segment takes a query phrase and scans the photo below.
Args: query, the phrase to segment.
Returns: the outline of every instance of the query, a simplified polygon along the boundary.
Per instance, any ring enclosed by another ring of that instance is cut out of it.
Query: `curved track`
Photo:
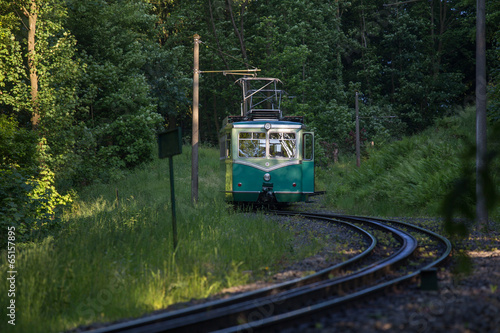
[[[312,275],[254,291],[243,293],[227,299],[214,301],[180,310],[150,316],[104,327],[93,331],[101,333],[120,332],[249,332],[278,330],[289,326],[357,298],[415,279],[421,271],[437,265],[447,258],[451,251],[451,244],[446,238],[427,230],[406,223],[372,218],[327,214],[316,214],[292,212],[274,212],[281,215],[299,215],[312,219],[342,224],[361,233],[369,245],[361,254],[343,263],[330,267]],[[414,271],[408,272],[405,263],[418,257],[418,243],[414,233],[423,234],[434,242],[436,256],[430,260],[413,264]],[[378,230],[397,240],[396,245],[382,257],[377,249],[380,245],[372,233],[364,229]],[[362,229],[358,224],[364,225]]]

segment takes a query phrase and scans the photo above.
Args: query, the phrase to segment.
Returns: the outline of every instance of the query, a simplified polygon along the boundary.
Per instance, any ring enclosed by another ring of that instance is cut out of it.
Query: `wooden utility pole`
[[[192,188],[191,195],[192,203],[194,204],[198,202],[198,162],[199,128],[199,112],[198,108],[199,104],[199,49],[200,37],[197,33],[194,36],[194,59],[193,82],[193,103],[192,136],[192,171],[191,178]]]
[[[356,92],[355,97],[355,107],[356,127],[356,164],[359,169],[360,166],[360,139],[359,120],[359,115],[358,96],[358,92]]]
[[[487,140],[487,128],[486,105],[487,98],[486,93],[486,52],[485,29],[485,0],[477,0],[476,37],[476,148],[476,207],[477,223],[480,228],[486,227],[488,222],[488,216],[485,193],[484,174],[486,170]]]

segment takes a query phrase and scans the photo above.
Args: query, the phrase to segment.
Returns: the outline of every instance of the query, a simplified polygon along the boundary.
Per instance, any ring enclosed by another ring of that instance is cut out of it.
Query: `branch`
[[[249,0],[246,0],[241,7],[240,16],[240,31],[242,42],[242,43],[244,43],[244,24],[243,17],[245,10],[245,9],[248,4]],[[244,51],[244,56],[245,60],[247,58],[246,53],[246,48],[243,44]]]
[[[215,37],[218,48],[218,53],[225,65],[226,69],[230,69],[229,68],[228,64],[221,51],[221,47],[220,43],[216,30],[213,14],[211,0],[209,0],[209,7],[210,17],[212,25],[213,32]]]
[[[242,56],[246,64],[247,59],[246,52],[246,50],[242,34],[243,32],[240,33],[236,24],[232,8],[232,2],[231,0],[227,0],[228,9],[230,13],[232,23],[235,33],[239,39],[241,52],[242,52]],[[244,5],[245,6],[248,1],[249,0],[247,0]],[[241,26],[243,25],[242,19],[241,21]]]
[[[389,4],[383,4],[384,7],[403,4],[419,1],[421,0],[409,0],[407,1],[400,2]]]
[[[29,17],[30,14],[28,10],[21,4],[19,4],[17,0],[14,0],[14,3],[20,7],[22,11],[25,16]],[[18,12],[14,9],[16,12],[16,13]],[[19,17],[19,14],[18,15]]]
[[[16,13],[24,27],[27,29],[25,30],[29,30],[28,26],[26,26],[26,25],[18,11],[14,8],[15,13]],[[22,9],[24,14],[27,16],[28,16],[26,12],[24,6]]]
[[[29,17],[30,14],[24,6],[21,6],[21,8],[23,12],[23,14],[27,17]]]

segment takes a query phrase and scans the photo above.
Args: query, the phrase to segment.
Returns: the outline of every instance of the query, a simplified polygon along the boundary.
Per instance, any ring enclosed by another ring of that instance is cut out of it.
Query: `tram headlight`
[[[272,126],[271,123],[265,123],[264,127],[266,130],[270,130]]]
[[[266,173],[266,175],[265,173],[263,177],[264,181],[268,182],[269,180],[270,182],[271,177],[272,176],[268,173]]]

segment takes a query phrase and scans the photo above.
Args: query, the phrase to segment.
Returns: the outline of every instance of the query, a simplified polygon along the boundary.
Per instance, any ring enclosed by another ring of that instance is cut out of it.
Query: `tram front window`
[[[239,134],[239,157],[265,157],[266,151],[266,133],[260,132],[243,132]]]
[[[275,158],[294,158],[296,155],[296,138],[295,133],[269,133],[269,153],[270,157]]]

